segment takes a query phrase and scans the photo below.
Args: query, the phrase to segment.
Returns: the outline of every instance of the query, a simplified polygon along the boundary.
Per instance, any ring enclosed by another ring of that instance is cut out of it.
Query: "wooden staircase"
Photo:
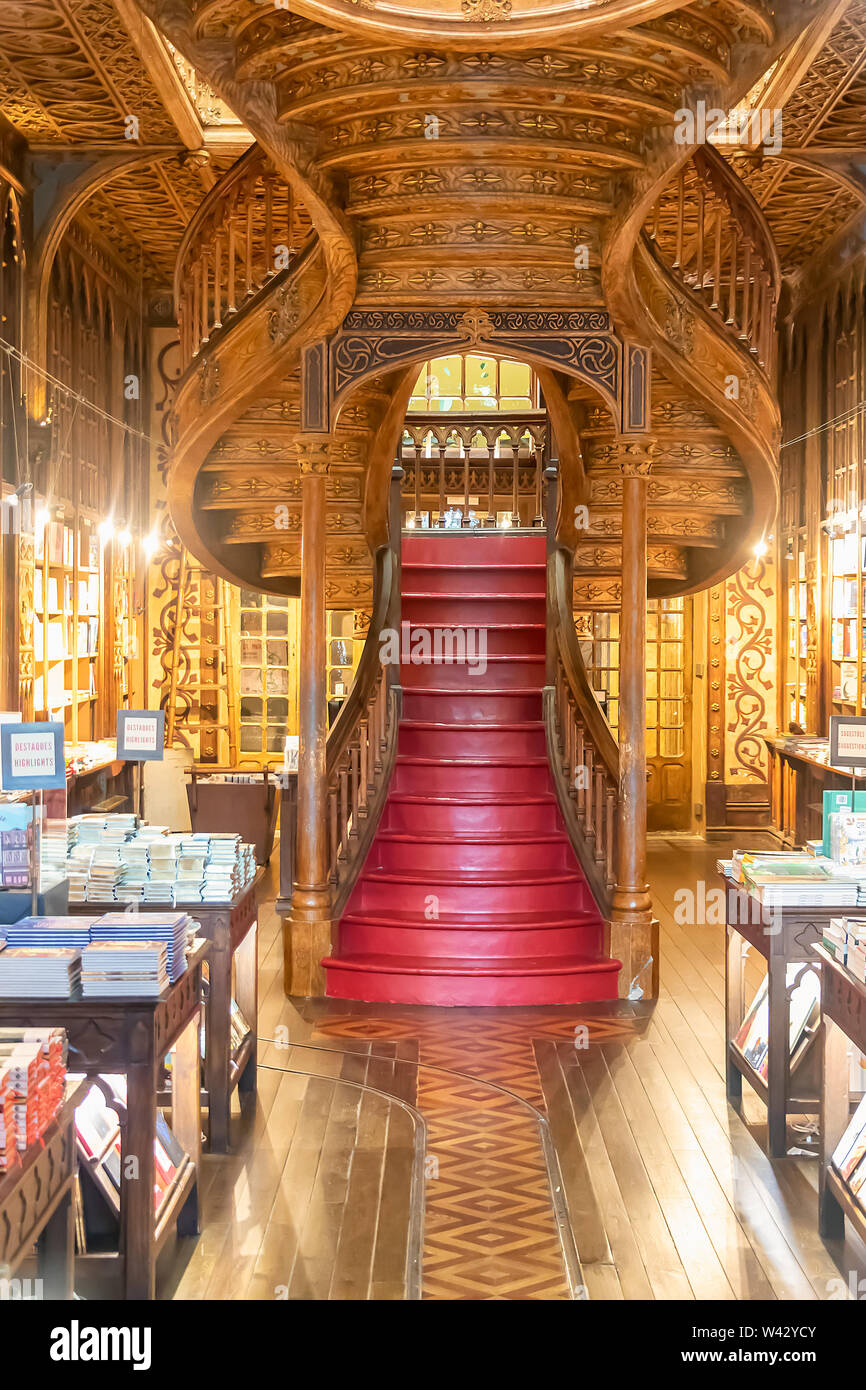
[[[384,12],[322,0],[292,13],[246,0],[140,0],[141,8],[245,121],[258,142],[213,188],[188,231],[178,264],[176,295],[184,355],[169,483],[172,514],[182,539],[213,571],[247,585],[286,594],[301,590],[301,468],[310,435],[328,436],[326,581],[329,604],[368,609],[371,633],[355,689],[332,740],[329,771],[332,918],[342,914],[372,842],[396,755],[400,680],[377,666],[378,643],[399,602],[398,524],[389,510],[389,481],[418,364],[438,349],[437,326],[450,313],[469,326],[453,350],[489,350],[489,313],[504,304],[531,317],[584,311],[611,317],[619,342],[648,349],[652,365],[645,426],[636,443],[609,400],[566,362],[536,364],[558,458],[557,510],[548,565],[548,626],[558,633],[547,671],[547,740],[565,826],[603,916],[610,910],[619,792],[619,756],[586,682],[567,616],[573,607],[610,609],[623,601],[623,450],[638,448],[647,470],[647,592],[656,598],[698,591],[737,571],[771,527],[778,499],[775,313],[780,287],[778,259],[764,219],[732,168],[711,147],[685,148],[674,136],[684,91],[701,91],[710,105],[733,107],[812,17],[814,6],[729,0],[714,6],[644,0],[569,8],[515,0],[506,23],[447,16],[423,22],[395,3]],[[334,336],[346,322],[339,350],[370,359],[354,390],[320,399]],[[414,354],[381,343],[392,313],[416,328]],[[594,769],[590,796],[577,793],[564,772],[579,753]],[[414,484],[407,469],[404,511]]]

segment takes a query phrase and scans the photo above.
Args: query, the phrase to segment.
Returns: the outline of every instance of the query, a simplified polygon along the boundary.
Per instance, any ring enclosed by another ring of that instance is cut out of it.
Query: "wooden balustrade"
[[[544,710],[549,758],[558,799],[568,834],[602,915],[609,921],[616,878],[619,783],[619,751],[617,742],[589,683],[577,640],[572,609],[573,569],[569,553],[553,543],[548,553],[548,668]]]
[[[403,524],[412,527],[446,527],[448,511],[460,513],[460,527],[543,527],[541,510],[544,458],[549,432],[547,414],[543,409],[520,412],[484,413],[452,415],[438,413],[407,415],[402,447],[402,461],[406,479],[403,495]]]
[[[376,552],[373,611],[369,630],[352,689],[328,735],[327,766],[329,822],[329,877],[332,899],[332,921],[340,917],[368,852],[386,797],[396,753],[401,704],[400,664],[381,664],[382,636],[386,629],[400,632],[400,484],[402,476],[399,470],[392,485],[391,542]]]
[[[662,266],[705,307],[770,376],[775,358],[775,319],[781,280],[778,258],[771,234],[759,206],[722,157],[710,146],[702,146],[654,205],[645,229],[645,239]]]
[[[175,300],[184,370],[219,331],[279,273],[289,268],[315,237],[308,212],[257,145],[244,154],[210,191],[189,224],[180,248],[175,275]]]

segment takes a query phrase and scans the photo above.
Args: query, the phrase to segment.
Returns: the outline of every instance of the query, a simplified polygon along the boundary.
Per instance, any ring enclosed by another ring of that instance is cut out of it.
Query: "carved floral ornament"
[[[325,434],[314,434],[298,435],[293,442],[297,457],[299,470],[302,476],[312,474],[327,475],[330,468],[331,456],[334,442],[332,436]]]
[[[644,439],[629,439],[623,436],[616,448],[619,466],[623,477],[639,477],[648,478],[660,447],[656,442]]]

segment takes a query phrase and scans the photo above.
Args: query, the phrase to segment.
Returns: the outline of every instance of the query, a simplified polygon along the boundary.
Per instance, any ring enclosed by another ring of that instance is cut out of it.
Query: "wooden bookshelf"
[[[74,1228],[73,1191],[76,1172],[75,1111],[86,1090],[86,1082],[69,1089],[65,1101],[39,1141],[27,1151],[21,1164],[0,1178],[0,1278],[12,1278],[36,1245],[38,1278],[42,1280],[44,1298],[70,1301],[73,1295]]]
[[[851,1107],[848,1055],[848,1041],[866,1053],[866,985],[859,981],[821,945],[816,945],[813,952],[821,960],[822,996],[821,1141],[821,1160],[819,1178],[819,1231],[826,1238],[843,1238],[846,1219],[866,1241],[866,1213],[832,1162],[832,1157],[849,1123]]]
[[[818,964],[811,948],[821,940],[823,925],[840,912],[838,908],[788,907],[776,914],[771,925],[762,916],[762,904],[725,877],[719,878],[726,897],[726,1082],[728,1099],[739,1107],[744,1079],[768,1106],[768,1147],[772,1157],[783,1157],[787,1151],[787,1116],[817,1113],[819,1105],[818,1051],[811,1045],[815,1035],[808,1036],[792,1055],[789,1044],[791,992],[789,966],[807,968]],[[735,1041],[748,1009],[745,994],[745,947],[751,947],[766,960],[768,999],[768,1067],[766,1080],[750,1065]]]
[[[102,1073],[125,1074],[127,1086],[127,1118],[122,1130],[121,1169],[128,1154],[138,1159],[136,1177],[122,1183],[120,1202],[120,1251],[83,1256],[78,1262],[81,1277],[104,1293],[107,1288],[124,1299],[154,1299],[156,1259],[172,1228],[182,1237],[199,1233],[198,1182],[201,1149],[199,1028],[203,964],[211,949],[207,941],[197,940],[185,972],[156,999],[120,998],[49,1000],[0,999],[0,1024],[25,1027],[56,1026],[65,1028],[69,1039],[69,1069],[95,1079]],[[171,1128],[190,1160],[190,1168],[154,1221],[154,1147],[159,1075],[166,1053],[175,1052],[172,1079]]]
[[[92,741],[112,733],[117,709],[129,705],[131,692],[130,662],[134,645],[133,591],[134,567],[131,544],[125,546],[117,536],[100,536],[98,517],[86,508],[58,508],[50,520],[36,530],[34,588],[34,717],[63,719],[67,741]]]

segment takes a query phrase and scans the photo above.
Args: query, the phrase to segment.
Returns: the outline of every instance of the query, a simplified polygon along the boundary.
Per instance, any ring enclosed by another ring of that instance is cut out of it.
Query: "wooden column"
[[[620,456],[622,480],[622,598],[620,636],[619,759],[619,815],[616,875],[609,932],[609,952],[621,961],[620,992],[626,996],[633,986],[642,990],[644,999],[657,994],[658,954],[646,868],[646,824],[647,810],[645,732],[646,714],[647,499],[649,478],[654,448],[648,441],[622,438]]]
[[[296,858],[291,915],[285,926],[284,951],[284,981],[287,995],[323,995],[325,984],[321,960],[330,953],[331,940],[326,750],[327,740],[327,691],[325,578],[326,561],[326,488],[331,440],[329,436],[307,434],[295,440],[301,476],[302,514],[300,635],[299,652],[299,748]]]

